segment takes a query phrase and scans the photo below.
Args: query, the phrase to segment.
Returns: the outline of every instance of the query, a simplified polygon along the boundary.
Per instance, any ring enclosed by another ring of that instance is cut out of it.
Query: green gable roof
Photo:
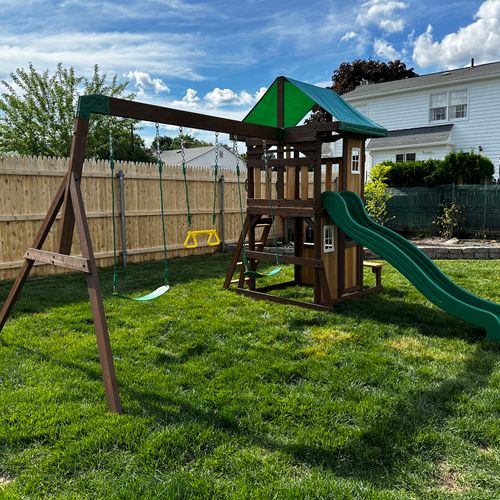
[[[315,104],[319,105],[339,122],[339,130],[363,134],[370,137],[382,137],[387,135],[387,130],[366,117],[343,99],[331,89],[327,89],[284,77],[284,128],[296,126]],[[276,79],[266,92],[244,119],[243,122],[278,127],[278,83]]]

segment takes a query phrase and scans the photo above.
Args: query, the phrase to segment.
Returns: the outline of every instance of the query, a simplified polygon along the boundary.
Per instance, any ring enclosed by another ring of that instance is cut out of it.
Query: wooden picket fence
[[[68,166],[68,159],[57,158],[0,156],[0,280],[13,279],[22,263],[25,249],[32,245],[34,238]],[[158,170],[155,165],[129,162],[116,162],[115,172],[123,169],[126,219],[127,263],[161,259],[163,251]],[[110,170],[107,161],[85,161],[82,188],[96,260],[99,266],[111,266],[113,261],[112,206]],[[187,209],[181,168],[177,166],[166,166],[163,173],[163,183],[167,230],[168,258],[214,252],[217,248],[207,246],[204,240],[197,249],[186,250],[183,245],[187,230]],[[212,168],[190,168],[188,172],[190,204],[194,229],[208,229],[212,227],[213,173]],[[224,207],[225,243],[237,242],[241,229],[236,173],[229,170],[218,170],[224,177]],[[39,276],[62,272],[60,268],[37,264],[31,274]],[[120,231],[118,182],[115,178],[116,197],[115,204],[118,250],[120,251]],[[56,228],[49,234],[44,249],[57,249],[58,236]],[[217,227],[220,232],[221,222],[220,181],[217,185]],[[76,235],[73,254],[80,254]],[[246,193],[242,185],[243,206],[246,207]]]

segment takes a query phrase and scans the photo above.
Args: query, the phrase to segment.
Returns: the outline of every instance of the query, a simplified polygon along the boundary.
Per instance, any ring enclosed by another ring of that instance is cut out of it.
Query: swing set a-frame
[[[385,129],[370,121],[329,89],[324,89],[279,76],[244,120],[239,121],[98,95],[82,96],[79,100],[68,169],[31,247],[26,250],[24,263],[0,312],[0,332],[3,327],[34,263],[40,262],[84,273],[91,305],[107,404],[110,411],[122,412],[102,297],[81,188],[81,180],[90,118],[93,113],[231,134],[233,140],[246,141],[248,160],[248,195],[245,218],[242,217],[242,231],[223,286],[228,289],[238,268],[237,291],[254,298],[329,311],[336,302],[381,289],[380,274],[375,287],[363,288],[362,247],[347,238],[326,216],[321,204],[322,189],[332,190],[332,164],[339,165],[338,191],[351,190],[362,195],[364,172],[364,144],[366,138],[386,135]],[[294,255],[278,255],[277,251],[267,252],[264,246],[275,217],[286,218],[293,231]],[[313,286],[314,298],[312,302],[305,302],[271,294],[273,290],[286,288],[294,285]],[[292,264],[295,268],[293,281],[256,288],[258,277],[279,275],[282,264]],[[316,103],[338,120],[328,122],[296,126]],[[43,245],[61,209],[59,241],[57,252],[42,250]],[[343,140],[343,152],[341,157],[322,158],[322,144]],[[70,256],[75,228],[81,246],[81,256]],[[263,273],[258,270],[258,262],[273,262],[277,265],[271,272]],[[266,181],[264,198],[261,191],[261,175],[263,171]],[[310,170],[313,176],[313,193],[308,192]],[[276,170],[277,179],[274,190],[272,184],[272,170]],[[326,180],[322,181],[322,168],[326,166]],[[260,230],[261,241],[255,240]]]

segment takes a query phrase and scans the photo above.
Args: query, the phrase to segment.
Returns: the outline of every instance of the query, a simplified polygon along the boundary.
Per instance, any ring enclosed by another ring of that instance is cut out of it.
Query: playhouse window
[[[335,251],[334,242],[334,226],[332,225],[327,225],[323,226],[323,244],[323,251],[324,253],[333,252]]]
[[[360,172],[360,148],[352,148],[351,159],[351,173],[355,174],[359,174]]]

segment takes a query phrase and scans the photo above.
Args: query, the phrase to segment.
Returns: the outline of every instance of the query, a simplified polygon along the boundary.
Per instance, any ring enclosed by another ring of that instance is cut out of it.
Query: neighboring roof
[[[369,141],[367,145],[368,150],[390,149],[399,147],[415,146],[433,144],[448,144],[453,124],[445,125],[388,131],[387,136],[382,138],[374,138]]]
[[[387,82],[372,84],[361,85],[357,87],[352,91],[342,96],[349,101],[387,93],[408,91],[430,86],[437,86],[445,84],[450,84],[459,83],[470,80],[494,77],[496,76],[500,77],[500,62],[495,62],[471,67],[442,71],[422,76]]]
[[[319,105],[339,122],[339,130],[359,133],[369,137],[376,137],[385,136],[387,130],[366,117],[343,99],[331,89],[319,87],[282,76],[284,80],[284,127],[291,127],[296,126],[315,104]],[[242,121],[249,123],[278,127],[278,79],[276,79],[263,96]]]
[[[163,162],[167,165],[176,165],[182,163],[182,156],[180,150],[167,150],[161,152],[161,158]],[[185,148],[185,160],[187,164],[194,159],[207,153],[215,149],[215,146],[204,146],[206,147]]]

